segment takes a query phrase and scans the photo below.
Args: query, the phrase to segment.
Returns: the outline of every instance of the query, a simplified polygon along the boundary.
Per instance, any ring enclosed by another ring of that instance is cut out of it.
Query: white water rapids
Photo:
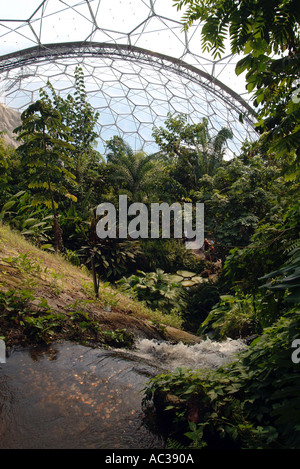
[[[216,369],[236,359],[238,353],[247,347],[244,341],[240,339],[233,340],[229,338],[221,342],[214,341],[208,338],[194,345],[186,345],[181,342],[174,344],[169,342],[145,339],[137,340],[135,352],[122,350],[122,353],[133,355],[153,365],[166,371],[173,371],[179,367],[184,367],[194,369],[205,368]]]

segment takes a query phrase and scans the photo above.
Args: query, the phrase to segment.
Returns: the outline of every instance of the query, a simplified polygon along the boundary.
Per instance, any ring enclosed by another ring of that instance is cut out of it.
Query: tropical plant
[[[186,115],[180,114],[174,117],[169,114],[164,127],[154,128],[153,135],[161,151],[173,166],[173,170],[171,174],[185,189],[196,189],[198,186],[198,180],[205,174],[213,175],[218,167],[222,164],[225,152],[225,144],[227,140],[232,138],[232,132],[226,128],[222,128],[213,138],[209,133],[207,119],[203,119],[203,122],[196,124],[188,124]]]
[[[68,127],[68,131],[72,139],[73,147],[68,149],[68,153],[71,159],[73,167],[72,171],[76,178],[77,184],[73,189],[78,199],[79,205],[84,199],[93,197],[92,191],[95,187],[97,180],[102,177],[100,165],[103,160],[100,154],[96,149],[98,134],[95,128],[100,114],[94,110],[92,106],[87,100],[87,94],[84,79],[84,72],[80,66],[76,66],[74,74],[74,92],[64,97],[58,94],[49,81],[46,88],[42,89],[42,96],[50,102],[50,99],[47,93],[47,87],[52,95],[51,102],[54,108],[60,112],[63,124]]]
[[[147,194],[147,190],[153,178],[154,161],[155,157],[154,155],[147,155],[143,152],[133,152],[130,146],[123,141],[120,137],[115,137],[106,143],[109,151],[107,155],[107,159],[109,172],[109,181],[115,186],[127,191],[134,202],[142,201],[143,195]]]
[[[29,238],[41,248],[53,249],[51,243],[51,238],[50,234],[52,227],[53,216],[49,208],[41,206],[34,206],[32,203],[32,198],[30,193],[25,191],[21,191],[10,197],[2,207],[0,213],[0,221],[8,222],[12,228],[19,230],[24,236]]]
[[[300,239],[291,245],[290,247],[287,261],[279,269],[268,274],[260,279],[267,281],[267,282],[259,288],[265,288],[271,292],[281,291],[284,295],[284,301],[290,303],[300,303]]]
[[[262,328],[258,322],[257,313],[258,301],[255,305],[255,299],[250,295],[243,296],[236,293],[235,295],[221,295],[218,304],[213,307],[206,318],[201,325],[198,331],[198,335],[207,335],[216,340],[223,340],[229,337],[233,339],[244,338],[262,332]]]
[[[65,183],[70,181],[74,184],[75,175],[70,171],[72,164],[67,152],[74,147],[69,142],[70,138],[68,133],[68,129],[62,122],[62,116],[52,105],[47,99],[39,99],[28,107],[21,115],[22,123],[15,131],[18,135],[17,140],[22,142],[17,150],[21,157],[23,165],[29,168],[29,173],[30,177],[28,187],[33,190],[32,204],[35,205],[43,204],[52,210],[54,243],[56,250],[63,250],[62,232],[58,220],[58,203],[59,197],[66,197],[70,199],[77,200],[66,187]]]
[[[197,335],[202,336],[202,332],[200,326],[214,307],[220,301],[220,292],[217,284],[212,282],[207,281],[209,279],[202,279],[206,281],[185,290],[185,296],[186,306],[182,314],[183,324],[186,330],[193,332]]]
[[[5,331],[11,331],[14,329],[19,329],[19,340],[28,343],[47,343],[51,341],[53,337],[62,327],[65,321],[64,315],[59,313],[53,312],[46,299],[42,298],[34,309],[31,304],[34,299],[34,295],[32,290],[28,289],[21,290],[17,292],[13,289],[4,292],[0,292],[0,324]],[[10,342],[10,333],[8,333],[7,341]]]
[[[141,256],[137,260],[137,268],[148,271],[154,271],[159,268],[160,268],[166,272],[175,272],[178,270],[185,270],[194,272],[199,275],[209,265],[206,261],[194,255],[190,250],[185,247],[184,243],[177,239],[166,239],[162,238],[160,239],[141,239]]]
[[[1,187],[3,186],[2,185],[7,183],[7,177],[8,161],[8,157],[9,149],[5,144],[4,140],[2,137],[3,132],[0,132],[0,179]]]
[[[281,1],[275,0],[268,2],[222,0],[217,2],[206,0],[173,0],[178,9],[185,8],[183,19],[187,30],[197,19],[203,22],[202,33],[202,49],[211,51],[216,57],[225,52],[226,41],[229,35],[231,51],[234,54],[244,54],[237,64],[235,73],[240,74],[247,70],[246,78],[248,91],[253,93],[253,102],[258,108],[258,125],[260,130],[266,132],[264,137],[271,145],[271,150],[276,152],[278,157],[286,157],[291,151],[297,153],[299,164],[300,132],[299,124],[300,112],[300,100],[295,98],[298,84],[300,59],[300,40],[299,31],[300,15],[298,2],[294,0]],[[299,170],[296,161],[292,159],[290,172],[297,176]]]
[[[170,417],[170,434],[187,447],[215,449],[220,448],[251,449],[300,449],[299,417],[300,413],[299,398],[300,375],[298,369],[299,365],[291,359],[293,351],[291,346],[299,337],[300,316],[298,308],[294,308],[270,327],[258,338],[230,364],[215,371],[201,370],[177,369],[174,373],[161,374],[151,379],[145,386],[143,404],[147,405],[152,402],[163,402],[163,419]],[[175,396],[171,402],[166,398],[171,395]]]
[[[125,239],[126,240],[115,239],[111,238],[101,239],[96,235],[96,223],[95,218],[91,218],[88,236],[86,236],[84,245],[80,247],[79,254],[84,262],[90,266],[92,272],[95,296],[98,298],[99,294],[99,285],[100,279],[114,281],[119,279],[135,264],[136,258],[140,253],[139,242]]]
[[[214,246],[217,258],[225,259],[231,248],[241,248],[248,245],[259,223],[270,218],[273,208],[278,205],[278,196],[284,196],[289,189],[289,183],[279,179],[280,169],[273,165],[266,165],[258,154],[247,159],[242,155],[227,162],[217,170],[213,177],[205,176],[199,180],[199,190],[194,193],[193,197],[205,203],[205,227],[207,231],[215,241]]]
[[[149,272],[137,271],[137,273],[127,278],[125,276],[117,282],[120,286],[122,290],[129,292],[135,296],[136,296],[139,301],[143,301],[152,309],[161,311],[167,313],[177,310],[179,313],[185,304],[183,295],[182,286],[177,283],[173,282],[169,275],[165,273],[162,269],[157,269],[156,272]]]
[[[260,295],[262,291],[260,288],[264,282],[263,277],[280,269],[287,260],[288,252],[292,249],[296,249],[295,240],[299,235],[300,214],[298,197],[299,185],[295,183],[291,184],[281,178],[273,182],[272,190],[274,194],[270,191],[268,197],[270,201],[266,207],[270,207],[266,214],[257,224],[253,234],[248,245],[242,248],[235,248],[230,251],[224,263],[223,278],[226,289],[230,288],[232,292],[237,288],[243,291],[244,294]],[[262,295],[270,302],[269,306],[274,319],[279,315],[283,307],[282,301],[284,293],[284,289],[277,289],[277,294],[273,289],[274,295]],[[274,308],[277,303],[277,314]]]

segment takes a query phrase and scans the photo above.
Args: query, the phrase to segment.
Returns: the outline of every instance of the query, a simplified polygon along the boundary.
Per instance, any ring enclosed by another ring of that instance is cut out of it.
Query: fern
[[[263,277],[262,276],[262,280],[268,280],[268,282],[259,288],[268,288],[270,291],[277,292],[283,291],[287,295],[285,299],[287,302],[296,304],[300,302],[300,240],[298,239],[288,248],[289,254],[288,253],[289,259],[283,264],[281,268]]]
[[[299,256],[300,244],[300,238],[296,240],[285,250],[285,254],[289,254],[289,260],[290,262],[294,262]]]
[[[168,449],[170,449],[183,450],[188,448],[176,440],[169,438],[168,438],[166,444],[166,448]]]

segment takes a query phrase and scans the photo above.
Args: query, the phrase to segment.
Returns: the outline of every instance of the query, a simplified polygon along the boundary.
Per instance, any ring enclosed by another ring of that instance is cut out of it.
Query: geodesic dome
[[[182,13],[177,11],[170,0],[11,0],[0,6],[0,101],[15,110],[22,111],[39,96],[39,91],[49,81],[62,96],[72,93],[75,67],[79,64],[84,72],[88,100],[100,114],[98,125],[99,139],[99,151],[105,154],[105,141],[118,134],[135,150],[156,151],[152,135],[153,126],[163,126],[168,114],[187,113],[189,121],[195,123],[207,117],[212,135],[223,127],[231,128],[234,136],[233,140],[228,142],[229,152],[238,153],[242,142],[255,139],[253,110],[247,101],[248,95],[243,81],[234,74],[237,59],[229,53],[217,61],[201,51],[201,24],[196,24],[187,32],[183,31],[181,19]],[[244,116],[242,123],[239,119],[240,113]]]

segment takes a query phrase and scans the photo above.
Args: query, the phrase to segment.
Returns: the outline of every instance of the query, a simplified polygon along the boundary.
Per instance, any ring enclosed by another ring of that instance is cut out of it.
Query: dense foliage
[[[203,47],[217,55],[224,51],[225,39],[229,36],[232,52],[245,54],[236,67],[237,74],[246,71],[247,89],[254,92],[254,105],[258,107],[257,126],[262,135],[253,143],[245,142],[240,154],[229,160],[225,158],[226,142],[233,137],[230,129],[224,128],[215,134],[209,133],[207,120],[189,125],[187,115],[169,115],[162,127],[152,129],[159,151],[153,155],[133,151],[118,135],[107,141],[107,160],[96,151],[95,124],[99,116],[87,101],[82,69],[77,66],[74,78],[74,95],[61,98],[49,83],[40,93],[40,98],[22,114],[22,124],[16,131],[20,145],[15,152],[0,139],[0,221],[7,223],[43,249],[57,251],[74,264],[87,266],[93,274],[94,295],[98,296],[100,280],[108,281],[153,309],[178,316],[187,330],[215,340],[256,338],[235,363],[216,371],[179,370],[153,379],[145,390],[145,404],[153,399],[157,404],[169,394],[177,396],[177,402],[163,405],[164,412],[173,429],[171,437],[185,446],[216,448],[300,448],[299,363],[296,346],[300,344],[299,301],[300,280],[299,125],[299,100],[295,95],[299,66],[299,4],[291,0],[280,2],[174,0],[178,8],[187,7],[184,17],[187,29],[198,19],[203,21]],[[184,239],[100,239],[96,234],[96,206],[104,200],[117,205],[119,194],[127,194],[129,202],[143,202],[148,206],[153,202],[205,202],[205,248],[195,254],[186,249]],[[29,335],[60,328],[63,319],[52,315],[46,304],[40,305],[42,312],[38,317],[28,310],[26,290],[17,295],[10,291],[0,295],[1,322],[22,321]],[[88,317],[73,315],[74,327],[78,333],[78,324],[97,332],[97,325]],[[187,275],[186,284],[178,278],[178,271]],[[19,308],[20,304],[25,312],[20,316]]]
[[[300,58],[299,54],[300,42],[299,26],[300,22],[300,9],[298,0],[272,0],[267,2],[252,0],[246,2],[242,0],[235,1],[231,0],[211,1],[173,0],[177,8],[187,7],[184,14],[184,19],[187,29],[197,20],[203,21],[202,36],[203,49],[211,51],[216,57],[225,51],[226,42],[229,38],[231,53],[245,55],[239,61],[236,67],[236,73],[240,74],[246,70],[247,90],[254,93],[254,103],[258,110],[258,129],[265,134],[263,138],[268,142],[270,149],[276,152],[276,157],[281,157],[289,150],[297,153],[297,164],[293,163],[290,169],[293,174],[298,174],[299,166],[300,131],[299,126],[300,114],[298,94],[299,86],[299,72]]]
[[[242,356],[240,360],[225,368],[214,371],[178,369],[172,374],[160,375],[153,379],[145,391],[144,405],[153,398],[159,402],[159,394],[173,394],[178,398],[164,407],[164,418],[172,421],[170,437],[179,439],[182,445],[198,448],[230,448],[257,449],[261,448],[274,449],[299,449],[300,434],[299,427],[299,415],[300,411],[298,393],[300,383],[299,362],[295,363],[291,359],[293,351],[291,345],[299,336],[300,311],[295,308],[265,331]]]

